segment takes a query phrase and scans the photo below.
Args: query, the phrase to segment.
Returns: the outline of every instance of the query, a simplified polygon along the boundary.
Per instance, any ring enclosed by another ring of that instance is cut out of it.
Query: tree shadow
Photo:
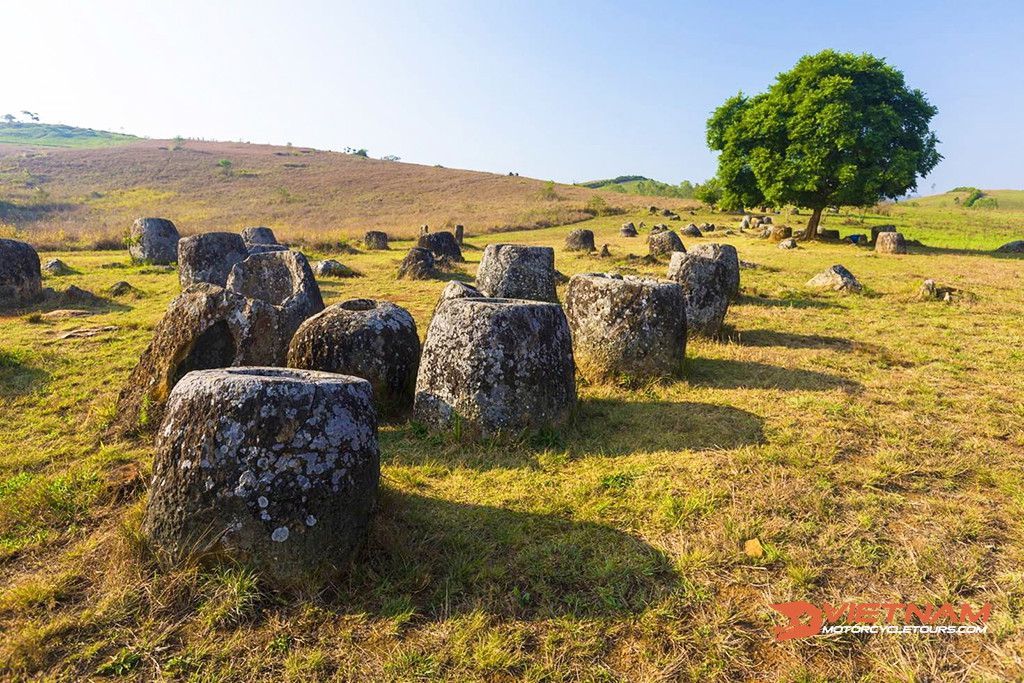
[[[743,346],[830,349],[835,349],[848,352],[853,346],[851,341],[843,338],[782,332],[765,329],[738,331],[732,337]]]
[[[32,353],[0,348],[0,398],[8,398],[31,393],[50,379],[50,373],[32,364]]]
[[[742,295],[735,300],[734,305],[751,305],[767,307],[780,307],[804,309],[809,308],[818,309],[841,308],[846,308],[838,303],[830,301],[821,301],[809,298],[788,298],[774,299],[766,297]]]
[[[678,579],[666,555],[636,537],[600,523],[575,521],[561,516],[515,511],[504,508],[453,502],[382,487],[367,546],[361,552],[345,582],[327,603],[344,613],[369,612],[391,617],[414,610],[420,617],[441,620],[460,614],[481,611],[498,616],[535,621],[559,616],[596,617],[639,613],[672,590]]]
[[[690,383],[695,386],[725,389],[771,389],[787,391],[825,391],[838,388],[851,393],[858,393],[864,389],[860,383],[839,376],[808,370],[775,366],[757,362],[706,358],[688,358],[687,377]]]

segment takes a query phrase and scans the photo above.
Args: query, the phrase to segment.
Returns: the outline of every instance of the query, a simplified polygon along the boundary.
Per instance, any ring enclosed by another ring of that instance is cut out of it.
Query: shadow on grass
[[[515,511],[504,508],[453,502],[384,488],[381,492],[379,506],[367,543],[345,585],[339,587],[332,601],[340,611],[371,611],[387,617],[414,611],[427,619],[447,619],[460,613],[481,612],[520,619],[545,619],[558,616],[595,617],[639,613],[672,589],[678,580],[665,554],[637,538],[606,525],[568,519],[555,515]]]
[[[828,349],[847,351],[852,349],[852,342],[847,339],[835,337],[789,333],[765,329],[749,330],[735,333],[734,337],[739,344],[744,346]]]
[[[662,451],[731,449],[764,442],[764,420],[753,413],[729,406],[697,402],[629,401],[618,399],[590,399],[581,405],[570,452],[581,456],[588,453],[610,456]]]
[[[0,348],[0,398],[17,396],[30,393],[49,380],[50,374],[46,371],[33,365],[34,356],[31,352],[20,350],[9,350]]]
[[[690,358],[688,362],[687,376],[690,383],[696,386],[726,389],[774,389],[788,391],[824,391],[839,388],[852,392],[860,392],[864,387],[859,383],[839,376],[808,370],[775,366],[757,362],[704,358]]]
[[[408,423],[379,433],[384,461],[399,466],[464,467],[480,471],[496,469],[524,469],[537,467],[537,456],[547,452],[564,453],[570,459],[586,457],[612,457],[650,452],[690,450],[694,451],[727,449],[764,443],[763,419],[749,412],[728,406],[707,403],[648,401],[639,396],[637,400],[590,398],[580,402],[574,422],[560,430],[540,433],[518,439],[500,438],[478,441],[468,440],[458,441],[449,433],[432,433],[420,424]]]
[[[998,252],[994,250],[988,250],[964,248],[937,247],[931,246],[914,246],[908,248],[908,253],[912,254],[931,255],[950,255],[973,256],[985,256],[998,259],[1007,260],[1019,260],[1024,259],[1024,253],[1002,252]]]
[[[828,301],[823,301],[807,298],[792,298],[774,299],[763,297],[745,295],[741,295],[734,303],[734,305],[750,305],[768,307],[805,308],[823,309],[834,308],[845,308],[836,302]]]
[[[122,303],[103,295],[95,294],[92,297],[69,295],[64,292],[53,292],[46,294],[44,298],[34,305],[23,309],[24,313],[40,312],[45,313],[63,309],[86,310],[100,312],[123,312],[133,310],[133,306]]]
[[[457,281],[470,284],[475,281],[475,276],[459,270],[449,270],[439,269],[439,274],[436,279],[446,282],[454,280]]]

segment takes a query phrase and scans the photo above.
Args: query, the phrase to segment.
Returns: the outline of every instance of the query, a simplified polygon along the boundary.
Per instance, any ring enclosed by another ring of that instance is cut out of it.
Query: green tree
[[[678,197],[688,199],[693,197],[694,195],[695,186],[689,180],[684,180],[679,184],[678,193]]]
[[[873,204],[883,199],[894,199],[916,189],[918,176],[926,176],[942,158],[936,149],[938,141],[928,125],[937,111],[920,90],[907,88],[902,73],[874,56],[827,51],[801,58],[792,70],[779,75],[768,91],[750,98],[738,93],[715,111],[707,123],[708,147],[720,152],[718,178],[722,188],[722,205],[726,208],[793,205],[813,210],[805,236],[814,240],[823,210],[829,206]]]
[[[705,182],[695,186],[693,192],[693,197],[713,208],[720,204],[723,198],[723,189],[721,184],[717,178],[712,178]]]

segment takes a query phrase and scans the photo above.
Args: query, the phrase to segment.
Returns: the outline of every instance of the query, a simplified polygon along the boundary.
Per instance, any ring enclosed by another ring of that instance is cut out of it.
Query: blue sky
[[[988,189],[1024,188],[1024,88],[1020,88],[1024,2],[830,2],[826,0],[699,2],[302,1],[194,1],[36,0],[4,4],[6,63],[0,91],[0,113],[36,110],[44,120],[166,138],[176,136],[303,145],[339,150],[347,146],[367,148],[372,156],[396,154],[403,160],[573,182],[636,173],[670,182],[705,179],[715,172],[715,159],[704,144],[704,122],[717,105],[736,92],[759,93],[802,55],[827,48],[876,54],[903,71],[910,86],[922,89],[941,112],[933,121],[946,160],[918,187],[923,194],[968,184]]]

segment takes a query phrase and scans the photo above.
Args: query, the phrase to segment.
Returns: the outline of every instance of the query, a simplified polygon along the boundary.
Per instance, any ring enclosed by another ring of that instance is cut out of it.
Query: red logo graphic
[[[769,605],[774,609],[780,612],[790,620],[787,624],[773,627],[776,642],[819,634],[823,623],[822,610],[811,603],[800,601],[789,602]],[[805,615],[809,617],[809,621],[805,624],[800,619]]]
[[[788,619],[787,623],[773,627],[776,642],[822,634],[847,633],[930,633],[963,634],[986,633],[991,611],[991,603],[986,603],[976,610],[967,604],[961,604],[959,610],[950,603],[939,605],[919,605],[903,603],[842,603],[835,606],[825,602],[819,607],[803,600],[769,605]],[[844,623],[836,624],[841,618]]]

